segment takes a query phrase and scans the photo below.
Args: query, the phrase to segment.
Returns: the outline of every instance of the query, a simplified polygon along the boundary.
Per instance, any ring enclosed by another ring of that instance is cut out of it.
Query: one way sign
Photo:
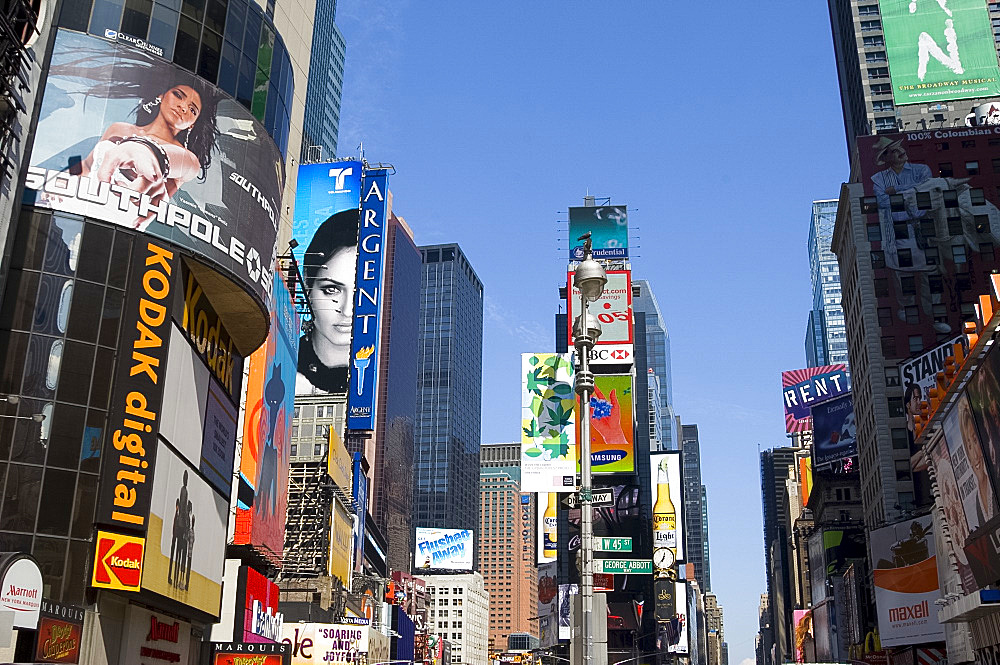
[[[594,507],[609,507],[614,505],[614,492],[612,488],[593,489],[591,493],[592,498],[591,502]],[[580,504],[580,500],[578,494],[570,494],[561,502],[569,508],[575,508]]]

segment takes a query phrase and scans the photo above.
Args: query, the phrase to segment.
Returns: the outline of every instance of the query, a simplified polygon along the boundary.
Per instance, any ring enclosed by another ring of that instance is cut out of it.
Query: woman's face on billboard
[[[357,248],[347,247],[336,251],[327,262],[320,266],[313,280],[309,295],[313,315],[314,331],[312,337],[315,350],[322,360],[325,354],[342,348],[344,352],[343,361],[336,364],[346,365],[351,338],[354,290],[354,276],[357,258]]]
[[[189,128],[195,123],[201,111],[202,103],[200,95],[191,87],[184,85],[178,85],[167,90],[161,97],[161,107],[160,114],[163,119],[176,133]]]

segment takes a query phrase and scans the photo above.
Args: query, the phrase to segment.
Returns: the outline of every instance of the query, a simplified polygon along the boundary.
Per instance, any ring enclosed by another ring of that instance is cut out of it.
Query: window
[[[925,257],[927,265],[938,265],[938,249],[935,247],[931,247],[925,250]]]
[[[887,387],[898,387],[900,384],[900,378],[899,371],[895,368],[885,368],[884,371],[885,383]]]
[[[897,253],[899,265],[901,268],[912,267],[913,265],[912,253],[910,249],[906,248],[900,248]]]
[[[901,295],[916,295],[916,286],[915,277],[912,276],[900,277]]]
[[[877,35],[871,35],[863,37],[863,45],[866,47],[883,47],[885,44],[883,36]]]
[[[957,190],[944,190],[942,194],[945,207],[956,208],[958,207],[958,194]]]
[[[895,449],[909,449],[909,436],[907,428],[891,428],[890,431],[892,446]]]
[[[967,161],[965,164],[967,175],[979,175],[979,166],[978,161]]]
[[[884,327],[888,326],[892,324],[892,308],[888,307],[881,307],[877,309],[879,326]]]
[[[861,22],[861,29],[863,32],[868,31],[872,31],[881,30],[881,24],[879,20],[865,20]]]
[[[907,239],[910,237],[909,228],[909,224],[906,222],[896,222],[893,224],[894,234],[897,239]]]
[[[928,210],[932,208],[932,202],[931,197],[929,192],[916,192],[916,201],[918,209],[924,210]]]
[[[978,234],[979,233],[990,233],[991,229],[990,221],[988,215],[974,215],[974,223]]]
[[[871,257],[872,265],[873,269],[885,268],[885,255],[883,251],[871,251]]]
[[[920,353],[924,347],[923,343],[923,339],[921,335],[912,335],[908,337],[909,352],[912,354]]]
[[[953,236],[958,235],[962,235],[963,232],[962,227],[961,217],[949,217],[947,220],[948,227],[948,231],[949,235]]]
[[[871,51],[865,53],[865,57],[866,63],[877,63],[886,62],[886,51]]]
[[[875,129],[878,131],[892,131],[897,129],[897,123],[895,119],[891,117],[879,117],[875,119]]]
[[[870,242],[876,242],[881,241],[881,235],[880,226],[877,224],[871,224],[866,226],[867,233],[867,237]]]
[[[896,194],[890,196],[890,207],[891,211],[896,212],[905,212],[905,203],[904,198],[902,194]]]
[[[868,79],[881,79],[889,77],[889,71],[887,67],[868,67]],[[893,118],[893,125],[895,125],[895,122]]]
[[[934,304],[932,307],[932,312],[933,318],[936,323],[947,323],[948,318],[947,315],[947,309],[946,305],[942,304]]]
[[[952,245],[952,251],[953,259],[956,264],[962,264],[966,263],[966,249],[964,245]]]
[[[897,396],[895,397],[889,397],[887,400],[888,409],[890,417],[904,417],[903,400],[902,396]]]
[[[915,306],[906,306],[904,312],[905,310],[905,317],[906,323],[911,324],[919,324],[919,308]]]
[[[889,282],[887,278],[877,278],[873,280],[874,289],[876,297],[889,297]]]
[[[858,12],[859,16],[879,15],[878,4],[873,4],[871,5],[862,5],[858,7]]]
[[[939,176],[944,177],[950,177],[954,175],[953,167],[951,162],[946,162],[942,163],[939,163]]]
[[[870,84],[870,88],[873,95],[890,95],[892,92],[890,84],[881,83],[879,84]]]
[[[883,354],[886,356],[894,357],[896,354],[895,336],[883,336],[881,339],[881,346]]]
[[[979,246],[979,253],[981,254],[982,258],[988,261],[994,261],[994,245],[991,243],[981,243]]]

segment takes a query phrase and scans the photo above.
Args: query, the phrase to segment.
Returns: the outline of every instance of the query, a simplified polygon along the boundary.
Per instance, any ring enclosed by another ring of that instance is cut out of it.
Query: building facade
[[[701,466],[700,443],[697,425],[683,425],[681,444],[684,494],[685,526],[685,555],[688,563],[693,564],[695,577],[699,582],[700,587],[706,591],[710,590],[711,581],[708,539],[707,493],[701,477]]]
[[[419,333],[417,341],[417,417],[414,441],[413,523],[415,527],[479,529],[479,467],[480,463],[483,331],[483,286],[465,255],[457,244],[420,246],[423,265],[421,284]]]
[[[998,98],[990,97],[956,100],[945,98],[940,101],[895,105],[893,95],[894,83],[891,75],[886,36],[878,2],[871,0],[828,0],[837,70],[843,110],[848,151],[854,154],[856,137],[885,132],[937,130],[964,126],[971,107]],[[993,32],[994,48],[1000,40],[1000,6],[982,0],[983,8],[988,10]],[[942,33],[946,16],[942,10]]]
[[[724,614],[722,606],[718,604],[718,599],[714,593],[709,592],[704,595],[705,614],[707,637],[707,665],[728,665],[728,659],[724,649],[725,640],[724,621]]]
[[[843,311],[841,307],[841,289],[839,267],[836,256],[831,249],[834,228],[836,222],[837,200],[819,200],[813,202],[808,241],[808,250],[813,301],[808,320],[805,343],[807,367],[816,367],[834,364],[848,363],[847,338]]]
[[[337,0],[317,0],[312,35],[311,59],[309,63],[308,82],[305,99],[300,160],[304,163],[329,160],[338,156],[337,149],[346,52],[346,42],[336,23]]]
[[[676,425],[676,415],[673,408],[672,375],[669,334],[658,301],[647,280],[633,280],[633,312],[643,312],[646,316],[647,354],[649,366],[657,379],[659,398],[658,416],[660,421],[660,450],[679,450],[681,434]]]
[[[791,650],[792,638],[790,630],[794,597],[791,581],[792,574],[791,555],[789,544],[790,528],[790,514],[786,484],[790,469],[795,463],[797,448],[786,447],[765,450],[760,453],[760,466],[763,513],[765,562],[765,571],[767,582],[767,602],[762,611],[768,614],[762,617],[762,626],[766,625],[769,629],[762,628],[762,642],[760,651],[763,655],[765,665],[774,665],[788,661],[794,655]]]
[[[538,635],[537,621],[532,620],[537,614],[536,534],[537,494],[520,494],[520,442],[512,443],[484,444],[481,449],[480,488],[479,569],[490,597],[489,646],[491,651],[506,649],[511,634]]]
[[[431,634],[436,634],[451,643],[451,663],[460,663],[464,665],[487,665],[489,661],[488,644],[489,615],[491,611],[490,596],[485,587],[483,576],[477,572],[463,574],[447,575],[422,575],[426,583],[430,610],[429,624]]]

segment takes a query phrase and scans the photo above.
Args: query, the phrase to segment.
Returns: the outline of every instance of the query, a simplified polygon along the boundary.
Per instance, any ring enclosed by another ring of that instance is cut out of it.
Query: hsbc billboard
[[[595,346],[590,353],[590,363],[596,365],[632,365],[634,362],[634,346],[631,344],[613,344],[615,345]]]
[[[608,270],[607,274],[608,280],[601,297],[589,306],[589,314],[601,324],[602,333],[590,354],[590,361],[593,365],[606,366],[630,367],[634,362],[632,292],[630,270]],[[569,271],[566,282],[570,285],[567,301],[568,346],[573,347],[573,326],[575,317],[579,315],[580,291],[573,285],[574,273]]]

